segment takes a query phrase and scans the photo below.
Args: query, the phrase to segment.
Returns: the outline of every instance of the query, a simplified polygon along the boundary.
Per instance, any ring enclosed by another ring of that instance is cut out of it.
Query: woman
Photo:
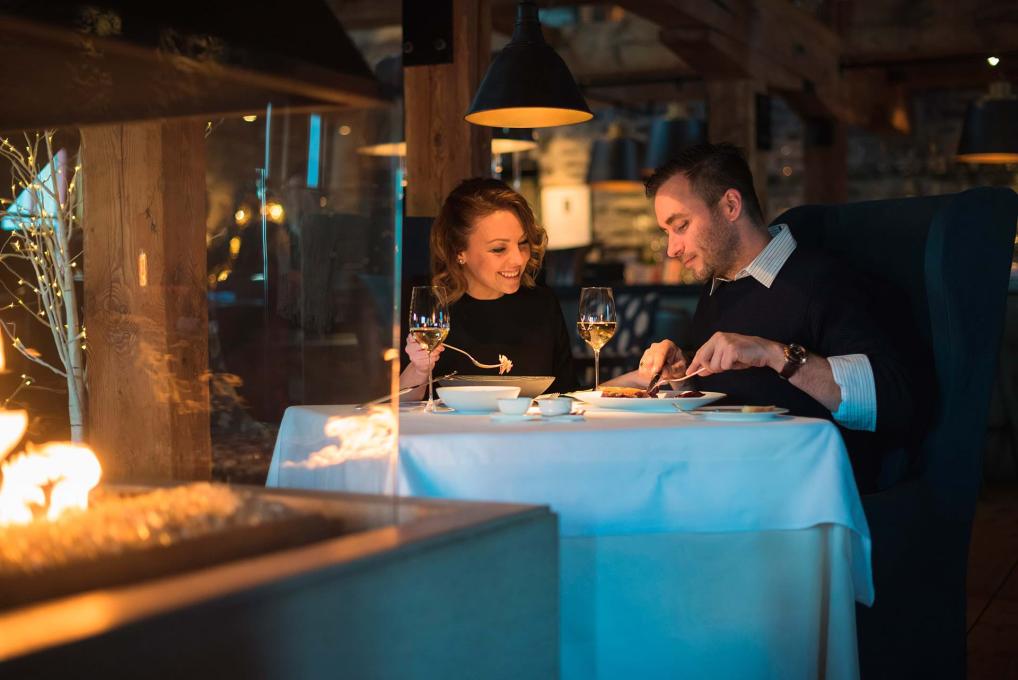
[[[568,333],[557,299],[549,289],[536,287],[535,279],[542,262],[547,237],[524,198],[501,181],[485,178],[466,179],[450,193],[432,227],[430,238],[432,284],[444,287],[449,294],[451,329],[446,342],[471,354],[480,362],[496,364],[501,353],[513,361],[512,375],[548,375],[556,378],[548,390],[562,392],[577,388]],[[463,355],[440,346],[430,354],[409,335],[405,350],[411,361],[401,376],[401,388],[427,382],[429,363],[438,376],[455,370],[460,374],[498,374],[493,370],[478,369]],[[423,387],[407,395],[412,399],[424,397]]]

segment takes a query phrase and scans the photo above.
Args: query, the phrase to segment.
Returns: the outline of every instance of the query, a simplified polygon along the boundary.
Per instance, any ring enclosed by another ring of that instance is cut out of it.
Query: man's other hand
[[[696,353],[687,370],[688,374],[704,368],[700,375],[708,375],[725,371],[759,367],[770,367],[779,372],[785,363],[783,344],[760,337],[721,332],[716,332]]]

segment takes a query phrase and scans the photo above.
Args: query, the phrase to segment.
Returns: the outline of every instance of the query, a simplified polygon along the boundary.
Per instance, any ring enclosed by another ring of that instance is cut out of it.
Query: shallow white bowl
[[[497,410],[499,399],[514,399],[519,396],[520,387],[455,386],[437,388],[438,395],[446,405],[458,411],[489,412]]]
[[[497,399],[498,410],[507,415],[523,415],[526,413],[533,401],[530,397],[520,397],[511,399]]]
[[[538,405],[543,416],[556,416],[568,414],[572,408],[573,400],[568,398],[558,397],[538,400]]]
[[[455,375],[438,383],[443,386],[475,386],[498,387],[520,387],[519,397],[535,397],[543,393],[550,387],[554,380],[554,376],[525,376],[503,375]]]

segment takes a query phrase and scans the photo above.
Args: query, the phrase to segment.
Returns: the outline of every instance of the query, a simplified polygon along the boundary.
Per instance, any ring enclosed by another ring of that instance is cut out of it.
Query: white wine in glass
[[[617,324],[616,312],[612,289],[607,287],[588,287],[581,290],[577,326],[580,337],[593,349],[595,360],[595,379],[594,390],[599,389],[599,355],[601,348],[615,335]]]
[[[411,336],[428,351],[429,355],[444,341],[450,331],[450,318],[448,310],[448,298],[445,288],[436,286],[417,286],[412,289],[409,320],[409,328]],[[433,385],[433,371],[429,360],[428,385],[428,400],[425,411],[434,412]]]

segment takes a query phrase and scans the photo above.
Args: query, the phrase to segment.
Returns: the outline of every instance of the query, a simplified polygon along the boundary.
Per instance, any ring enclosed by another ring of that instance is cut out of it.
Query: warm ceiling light
[[[516,22],[512,38],[493,60],[476,93],[465,119],[471,123],[490,127],[535,128],[575,124],[590,120],[593,116],[564,61],[544,40],[536,4],[529,0],[522,0],[518,5]]]
[[[406,142],[392,142],[360,147],[356,151],[363,155],[387,157],[390,156],[397,156],[402,157],[406,155]]]
[[[239,208],[235,213],[235,223],[239,226],[243,227],[250,221],[251,215],[245,208]]]
[[[530,150],[538,147],[534,140],[532,129],[519,129],[505,128],[494,132],[491,144],[492,154],[509,153]],[[398,141],[360,147],[356,151],[363,155],[386,157],[406,157],[406,142]]]
[[[502,128],[493,132],[491,144],[493,154],[512,153],[531,150],[537,148],[537,143],[534,139],[533,130],[525,128]]]
[[[962,162],[970,163],[999,164],[1018,163],[1018,99],[1012,93],[1007,82],[996,82],[992,84],[988,95],[970,104],[967,110],[956,158]]]
[[[987,58],[987,60],[988,64],[992,67],[996,67],[1000,62],[1000,61],[999,57],[995,56],[991,56]]]
[[[251,123],[257,121],[257,115],[246,115],[241,118],[245,122]]]

